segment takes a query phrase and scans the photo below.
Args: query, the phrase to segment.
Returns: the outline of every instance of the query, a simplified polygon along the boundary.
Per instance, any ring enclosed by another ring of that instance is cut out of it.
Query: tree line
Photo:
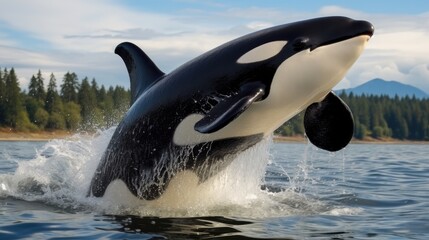
[[[78,76],[73,72],[67,72],[63,77],[58,89],[56,76],[52,73],[45,89],[45,80],[42,75],[40,69],[36,74],[31,77],[28,87],[28,91],[22,91],[16,74],[14,68],[6,69],[0,71],[0,127],[14,129],[18,131],[63,130],[75,131],[79,130],[90,131],[101,128],[106,128],[115,125],[122,117],[124,113],[128,110],[130,101],[130,92],[123,87],[119,86],[113,87],[106,89],[104,85],[99,86],[97,82],[94,78],[90,81],[86,76],[79,81]]]
[[[364,139],[368,137],[377,138],[391,138],[403,140],[408,140],[429,141],[429,99],[418,99],[414,97],[406,97],[402,98],[395,96],[396,97],[369,95],[371,96],[348,94],[343,92],[338,95],[350,108],[353,114],[355,125],[354,137],[358,139]],[[293,118],[275,131],[277,134],[286,136],[299,135],[304,135],[304,129],[303,122],[304,112]]]
[[[99,86],[95,79],[89,80],[86,76],[79,81],[78,76],[73,72],[67,72],[63,77],[58,89],[56,77],[52,73],[46,85],[40,70],[31,77],[27,91],[22,91],[14,68],[6,69],[0,71],[0,127],[14,129],[18,131],[61,130],[77,131],[78,130],[91,131],[116,125],[128,109],[130,102],[130,91],[120,86],[105,88],[104,84]],[[414,97],[399,98],[399,97],[355,95],[342,92],[338,96],[345,101],[352,111],[355,123],[355,138],[363,140],[367,137],[378,138],[388,138],[418,140],[429,140],[429,99],[418,99]],[[276,134],[285,136],[304,135],[303,116],[302,112],[284,124],[276,130]]]

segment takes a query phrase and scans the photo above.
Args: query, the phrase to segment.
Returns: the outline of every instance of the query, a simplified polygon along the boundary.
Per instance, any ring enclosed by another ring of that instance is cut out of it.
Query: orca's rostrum
[[[138,199],[154,200],[160,197],[167,189],[171,180],[180,173],[189,172],[196,175],[200,184],[226,167],[239,154],[272,134],[274,130],[298,113],[307,108],[304,119],[306,134],[313,144],[328,151],[338,151],[348,144],[353,134],[353,119],[349,107],[330,91],[343,77],[360,55],[366,43],[373,34],[373,26],[365,21],[357,21],[344,17],[324,17],[277,26],[246,35],[222,45],[190,61],[168,74],[160,71],[144,52],[131,43],[122,43],[114,50],[125,62],[131,81],[131,107],[117,128],[101,160],[90,185],[88,196],[102,197],[108,193],[115,195],[125,191],[116,189],[119,185]]]

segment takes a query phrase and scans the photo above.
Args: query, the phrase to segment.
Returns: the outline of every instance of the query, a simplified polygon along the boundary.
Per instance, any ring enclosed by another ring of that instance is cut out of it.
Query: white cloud
[[[350,9],[345,8],[338,6],[332,5],[328,5],[330,6],[326,6],[322,7],[319,11],[319,15],[320,14],[324,16],[337,15],[342,15],[354,18],[364,15],[364,13]]]
[[[114,46],[123,41],[132,41],[141,47],[161,68],[167,72],[182,64],[186,61],[227,41],[252,31],[270,26],[319,16],[334,15],[343,15],[358,19],[368,20],[374,24],[376,31],[365,52],[338,87],[353,87],[378,76],[389,80],[396,80],[415,85],[429,92],[428,72],[429,54],[429,13],[417,15],[392,15],[370,14],[336,6],[325,6],[316,13],[306,12],[289,12],[282,10],[266,8],[229,8],[222,6],[208,10],[181,10],[173,15],[141,11],[121,6],[119,1],[93,1],[77,0],[68,2],[35,0],[31,1],[15,0],[2,3],[2,9],[8,9],[0,14],[0,22],[26,36],[27,40],[15,39],[0,31],[0,62],[10,67],[15,67],[20,76],[25,75],[23,79],[31,77],[39,68],[43,71],[61,73],[74,70],[80,76],[96,77],[102,83],[128,85],[126,72],[121,60],[113,54]],[[36,49],[24,41],[38,40],[46,45]],[[63,76],[56,76],[59,81]]]
[[[375,33],[362,56],[352,68],[348,74],[344,82],[340,83],[336,88],[341,88],[354,87],[374,78],[382,78],[388,80],[394,80],[414,85],[429,93],[429,73],[428,69],[429,59],[429,13],[417,15],[403,15],[369,14],[348,9],[332,6],[321,8],[320,13],[323,15],[344,15],[359,19],[369,20],[375,26]]]

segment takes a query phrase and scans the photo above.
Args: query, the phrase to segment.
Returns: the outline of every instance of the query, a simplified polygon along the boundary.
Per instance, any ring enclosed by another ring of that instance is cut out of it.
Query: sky
[[[375,78],[381,78],[413,85],[429,93],[429,0],[401,0],[379,1],[370,0],[350,1],[326,1],[322,0],[290,1],[266,0],[262,1],[250,0],[164,0],[90,0],[57,1],[39,0],[0,0],[0,65],[1,69],[14,67],[23,89],[27,88],[29,80],[40,68],[47,84],[50,74],[54,73],[60,86],[64,74],[69,71],[77,74],[80,80],[85,77],[96,79],[98,83],[106,86],[117,85],[129,87],[129,81],[125,66],[119,56],[113,53],[115,47],[121,42],[130,41],[142,48],[162,70],[167,73],[195,57],[219,45],[245,34],[276,25],[317,17],[339,15],[369,21],[375,26],[375,33],[362,55],[335,89],[354,87]]]

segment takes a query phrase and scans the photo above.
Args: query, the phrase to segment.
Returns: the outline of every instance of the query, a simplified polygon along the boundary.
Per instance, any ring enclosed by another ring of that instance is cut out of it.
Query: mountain
[[[425,98],[429,98],[429,94],[426,93],[420,89],[413,86],[394,81],[388,81],[381,79],[374,79],[365,83],[354,88],[344,89],[334,91],[339,94],[344,91],[348,94],[351,92],[356,95],[387,95],[392,98],[397,95],[401,98],[407,96],[411,97],[414,96],[417,98],[421,99]]]

